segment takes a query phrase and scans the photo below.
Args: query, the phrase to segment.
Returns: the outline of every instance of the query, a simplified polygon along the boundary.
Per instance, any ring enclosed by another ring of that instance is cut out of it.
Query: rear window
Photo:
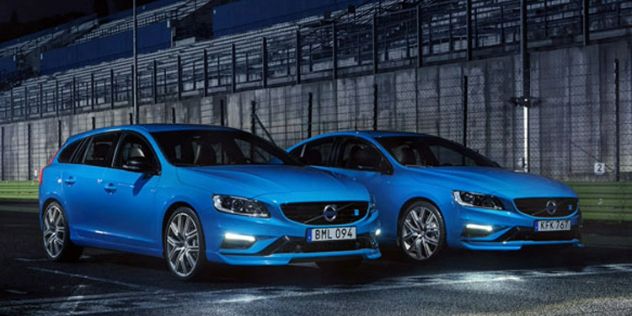
[[[58,157],[58,162],[63,163],[69,163],[71,160],[74,154],[81,143],[81,139],[73,142],[65,147],[61,152]]]

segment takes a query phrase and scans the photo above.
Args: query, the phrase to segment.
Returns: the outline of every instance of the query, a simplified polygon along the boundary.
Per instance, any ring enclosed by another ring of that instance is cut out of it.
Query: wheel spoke
[[[404,224],[408,229],[411,233],[414,232],[418,232],[418,230],[419,229],[415,228],[408,220],[404,222]]]
[[[415,230],[417,231],[421,231],[422,229],[422,225],[420,225],[421,222],[419,216],[415,210],[413,210],[410,212],[412,219],[412,221],[416,227]]]
[[[424,249],[426,253],[426,256],[429,257],[433,254],[434,251],[432,250],[430,246],[429,241],[424,239],[422,242]]]
[[[425,258],[424,253],[423,255],[422,242],[420,239],[416,239],[418,240],[415,240],[415,246],[416,254],[418,259],[422,259]]]

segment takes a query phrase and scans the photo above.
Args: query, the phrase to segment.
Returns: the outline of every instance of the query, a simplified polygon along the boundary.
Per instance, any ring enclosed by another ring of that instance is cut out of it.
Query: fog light
[[[236,234],[234,233],[226,233],[220,247],[223,249],[247,249],[251,247],[255,243],[256,239],[254,236]]]
[[[381,232],[381,229],[377,229],[375,232],[375,236],[377,237],[380,236]]]
[[[226,240],[237,241],[241,241],[253,243],[256,241],[256,238],[252,236],[235,234],[233,233],[226,233],[224,237]]]
[[[480,230],[490,232],[492,232],[493,229],[492,226],[486,225],[471,224],[467,224],[466,227],[467,229],[476,230]]]

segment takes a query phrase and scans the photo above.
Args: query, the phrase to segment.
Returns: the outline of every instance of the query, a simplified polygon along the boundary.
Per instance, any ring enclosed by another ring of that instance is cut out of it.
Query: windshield
[[[376,139],[390,154],[396,160],[403,165],[414,166],[438,167],[449,166],[473,166],[500,167],[497,163],[459,144],[437,137],[415,136],[404,136],[402,137],[385,137]]]
[[[295,160],[279,148],[260,138],[244,132],[234,131],[188,130],[157,132],[151,133],[169,163],[176,166],[206,166],[229,165],[247,165],[251,164],[264,165],[301,165],[301,163]]]

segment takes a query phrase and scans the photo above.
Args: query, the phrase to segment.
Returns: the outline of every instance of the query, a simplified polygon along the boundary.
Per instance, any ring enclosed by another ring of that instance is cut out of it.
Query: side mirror
[[[152,171],[152,165],[148,158],[144,157],[131,157],[133,158],[129,158],[127,162],[123,164],[122,168],[129,171],[138,172],[148,172]]]

